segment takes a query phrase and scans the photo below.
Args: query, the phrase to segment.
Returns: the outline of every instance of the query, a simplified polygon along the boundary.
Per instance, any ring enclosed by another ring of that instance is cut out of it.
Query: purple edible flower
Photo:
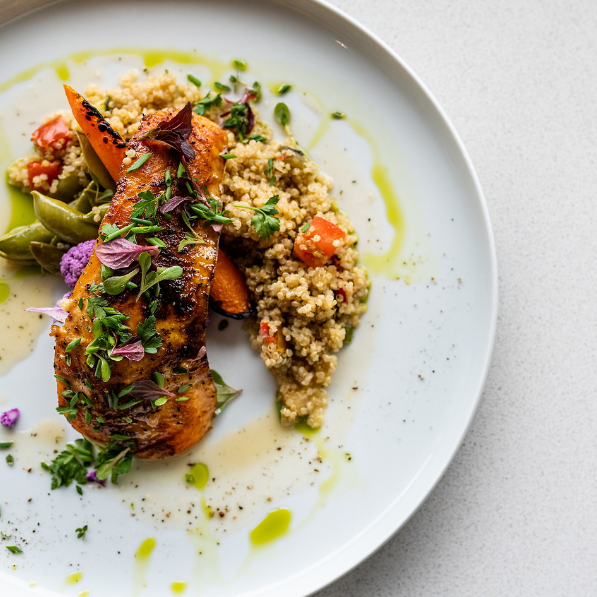
[[[99,244],[96,248],[96,254],[98,258],[103,265],[115,270],[124,268],[129,266],[139,258],[140,254],[146,252],[152,257],[159,253],[159,247],[151,245],[147,246],[142,246],[132,242],[123,238],[117,238],[106,243]]]
[[[28,308],[24,310],[26,311],[37,312],[49,315],[57,322],[64,323],[68,317],[68,313],[58,307],[53,307],[51,308]]]
[[[79,278],[87,264],[93,252],[96,240],[90,240],[81,243],[70,248],[62,257],[60,263],[60,271],[66,283],[69,287],[74,288]]]
[[[141,339],[131,344],[127,344],[115,349],[110,352],[110,356],[123,356],[131,361],[140,361],[144,357],[145,351],[142,344]]]
[[[4,412],[0,415],[0,422],[3,426],[11,428],[14,427],[20,414],[19,408],[15,408]]]
[[[192,361],[197,361],[202,359],[206,354],[206,348],[204,345],[199,351],[196,357],[191,359],[187,359],[187,360]]]
[[[167,390],[162,388],[154,382],[150,380],[144,380],[135,383],[133,388],[128,395],[132,398],[139,398],[147,400],[156,400],[162,396],[173,397],[177,395]]]
[[[104,481],[99,479],[96,474],[97,473],[97,469],[92,469],[94,470],[89,471],[86,476],[86,480],[89,482],[93,482],[97,483],[103,487],[105,487],[105,483]]]

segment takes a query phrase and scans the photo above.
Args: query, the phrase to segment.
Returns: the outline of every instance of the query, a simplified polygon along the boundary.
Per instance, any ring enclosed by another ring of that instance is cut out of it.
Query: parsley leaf
[[[207,110],[211,110],[215,107],[222,107],[222,101],[221,94],[217,93],[219,94],[212,96],[210,91],[206,96],[200,100],[194,103],[194,112],[198,114],[203,116]]]
[[[157,212],[157,203],[158,197],[155,197],[150,190],[139,192],[138,196],[140,200],[135,205],[131,213],[131,218],[154,218]]]
[[[276,216],[279,212],[277,211],[276,206],[279,201],[279,195],[274,195],[260,208],[241,205],[235,205],[235,207],[250,209],[256,212],[256,215],[252,218],[250,223],[262,239],[268,240],[273,233],[280,230],[280,224],[279,220]]]
[[[155,354],[157,350],[162,344],[162,337],[157,333],[156,326],[156,319],[154,315],[147,317],[145,321],[138,324],[137,329],[137,336],[139,336],[146,353]]]
[[[86,439],[78,439],[72,444],[67,444],[66,449],[56,456],[49,466],[42,462],[41,467],[52,474],[52,478],[51,489],[55,489],[61,486],[68,486],[74,481],[81,485],[86,483],[87,466],[93,465],[93,445]]]

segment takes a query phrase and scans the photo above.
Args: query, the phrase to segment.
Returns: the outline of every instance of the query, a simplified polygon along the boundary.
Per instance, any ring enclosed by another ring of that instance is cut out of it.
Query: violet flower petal
[[[175,209],[179,205],[185,201],[190,200],[190,197],[175,196],[173,197],[159,208],[160,213],[167,213]]]
[[[93,482],[97,483],[103,487],[105,487],[105,483],[104,481],[99,479],[96,474],[97,473],[97,469],[92,469],[94,470],[89,471],[86,476],[86,480],[89,482]]]
[[[142,246],[122,238],[117,238],[106,243],[98,244],[95,250],[96,255],[102,264],[114,270],[121,269],[129,266],[136,261],[141,253],[146,252],[152,257],[159,253],[159,247],[151,245],[146,246]]]
[[[176,394],[158,386],[156,383],[151,380],[143,380],[135,383],[133,389],[127,394],[132,398],[139,398],[147,400],[155,400],[163,396],[172,397],[176,396]]]
[[[123,356],[131,361],[140,361],[144,357],[145,351],[142,344],[141,339],[131,344],[127,344],[114,349],[110,352],[110,356]]]
[[[197,361],[203,358],[206,354],[206,348],[204,345],[199,351],[196,357],[191,359],[186,359],[192,362],[193,361]]]
[[[20,414],[19,408],[15,408],[4,412],[0,415],[0,422],[3,426],[11,428],[14,427]]]
[[[61,323],[65,322],[68,316],[67,312],[57,307],[53,307],[51,308],[28,308],[24,310],[27,311],[37,312],[49,315],[54,318],[54,320]]]

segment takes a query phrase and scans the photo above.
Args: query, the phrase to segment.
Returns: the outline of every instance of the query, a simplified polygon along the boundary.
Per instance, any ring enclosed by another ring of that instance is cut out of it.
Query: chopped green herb
[[[131,213],[131,218],[143,218],[147,220],[156,216],[158,205],[159,196],[154,196],[150,190],[139,192],[138,196],[140,200],[135,205]]]
[[[177,393],[181,394],[187,391],[191,386],[190,384],[183,384],[178,388]]]
[[[238,59],[234,59],[232,62],[232,66],[237,69],[241,71],[246,71],[248,66],[246,61]]]
[[[132,165],[127,169],[126,174],[131,173],[137,170],[142,167],[145,162],[153,155],[152,152],[148,152],[142,156]]]
[[[6,457],[6,461],[9,466],[13,466],[14,462],[14,457],[10,454],[9,453]]]
[[[304,233],[308,231],[311,225],[308,221],[301,229],[300,229],[302,233]]]
[[[243,141],[249,127],[249,106],[245,103],[236,102],[231,106],[229,115],[223,124],[223,128],[227,128],[234,129],[239,140]]]
[[[345,326],[345,335],[344,342],[342,343],[346,344],[350,343],[352,340],[354,331],[354,327],[352,326]]]
[[[268,158],[267,164],[266,175],[268,177],[269,181],[269,186],[273,186],[276,184],[277,180],[276,176],[273,173],[273,158]]]
[[[227,319],[223,319],[219,322],[218,326],[218,330],[221,331],[225,330],[228,327],[229,323]]]
[[[80,539],[84,539],[87,531],[88,529],[88,525],[83,526],[83,527],[75,529],[75,531],[77,534],[77,538]]]
[[[254,140],[260,142],[267,142],[268,140],[267,138],[261,135],[257,134],[252,134],[247,137],[246,141],[249,140]]]
[[[160,248],[164,248],[166,247],[166,243],[160,239],[158,238],[150,238],[146,240],[148,241],[147,242],[152,245],[162,247]]]
[[[161,397],[152,402],[157,407],[158,407],[166,403],[167,401],[167,397]]]
[[[276,120],[284,129],[287,134],[290,134],[289,127],[288,127],[290,120],[290,112],[287,105],[280,102],[275,107],[274,111],[274,115]]]
[[[248,93],[253,96],[255,96],[254,102],[256,103],[260,102],[260,101],[262,97],[262,90],[261,85],[259,82],[255,81],[252,88],[248,90]]]
[[[76,485],[76,490],[79,495],[83,495],[83,491],[81,486],[80,485]]]
[[[205,244],[205,241],[199,237],[189,233],[185,233],[185,238],[179,243],[178,248],[178,252],[182,251],[182,249],[188,245],[201,244]]]
[[[187,396],[183,396],[175,399],[179,402],[184,402],[189,400],[191,398]]]
[[[120,229],[115,225],[111,224],[107,224],[103,225],[99,236],[102,238],[103,242],[108,242],[113,239],[119,237],[123,233],[125,233],[132,229],[136,224],[132,223]]]
[[[222,91],[227,92],[231,91],[231,88],[229,86],[217,81],[214,83],[214,87],[219,90]]]
[[[346,118],[346,114],[342,112],[338,111],[335,111],[330,114],[331,118],[339,120],[341,119],[345,119]]]
[[[119,276],[114,276],[106,279],[103,283],[104,293],[111,295],[117,295],[123,292],[126,288],[129,281],[139,272],[139,268],[137,268],[125,275]]]
[[[11,447],[12,446],[14,442],[0,442],[0,449],[7,449]]]
[[[133,399],[121,405],[118,405],[117,408],[119,410],[125,410],[129,408],[131,408],[142,402],[142,400],[140,399]]]
[[[145,352],[149,354],[155,354],[158,348],[162,346],[162,337],[157,333],[156,326],[156,319],[153,314],[145,319],[145,321],[139,323],[136,331],[137,335],[141,341]]]
[[[85,420],[88,425],[91,424],[92,418],[92,414],[90,410],[86,409],[85,412]]]
[[[220,154],[220,157],[226,160],[231,159],[233,159],[237,157],[235,154],[229,153],[225,153],[227,154]]]
[[[104,103],[104,111],[108,111],[109,107],[109,102],[111,101],[111,97],[112,96],[108,95],[107,96]]]
[[[275,93],[278,95],[282,95],[286,93],[292,89],[292,85],[288,84],[282,84],[276,88]]]
[[[190,484],[191,484],[195,483],[195,479],[193,475],[189,473],[188,473],[186,474],[185,475],[185,481]]]
[[[23,553],[21,549],[19,547],[15,546],[6,546],[6,549],[9,550],[12,554],[16,554]]]
[[[198,78],[191,74],[188,74],[186,79],[197,87],[201,87],[202,83],[201,82]]]
[[[279,219],[275,216],[279,213],[276,208],[279,198],[277,194],[268,199],[264,206],[258,208],[241,205],[235,205],[235,207],[250,209],[256,212],[256,215],[252,218],[250,222],[253,227],[261,238],[268,240],[272,234],[280,229],[280,224]]]
[[[130,452],[130,448],[122,446],[118,441],[111,441],[99,454],[97,460],[98,467],[96,473],[98,479],[105,480],[110,476],[112,483],[116,483],[119,476],[129,472],[132,462],[132,455]],[[123,436],[111,435],[110,439],[122,439],[129,440],[128,436]]]

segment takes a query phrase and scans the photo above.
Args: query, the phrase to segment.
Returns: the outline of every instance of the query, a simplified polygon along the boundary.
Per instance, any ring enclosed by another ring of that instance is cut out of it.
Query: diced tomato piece
[[[42,174],[46,174],[48,178],[47,179],[50,184],[53,180],[57,178],[61,171],[61,167],[59,164],[51,163],[45,165],[40,161],[32,161],[27,164],[28,176],[30,187],[35,190],[37,190],[37,188],[33,181],[34,178]]]
[[[339,296],[343,297],[342,298],[342,302],[345,303],[347,302],[347,296],[345,290],[342,288],[341,288],[336,291],[337,298]]]
[[[260,331],[262,339],[266,342],[272,342],[276,341],[276,339],[277,331],[274,335],[270,335],[270,331],[269,324],[266,322],[261,322],[260,325]]]
[[[43,124],[33,132],[31,139],[40,149],[44,149],[62,139],[70,139],[70,130],[61,116],[58,116]]]
[[[305,263],[311,267],[316,267],[323,266],[334,254],[337,248],[335,241],[341,241],[345,239],[346,234],[341,228],[325,219],[320,216],[314,217],[308,230],[297,235],[294,245],[294,253]]]

